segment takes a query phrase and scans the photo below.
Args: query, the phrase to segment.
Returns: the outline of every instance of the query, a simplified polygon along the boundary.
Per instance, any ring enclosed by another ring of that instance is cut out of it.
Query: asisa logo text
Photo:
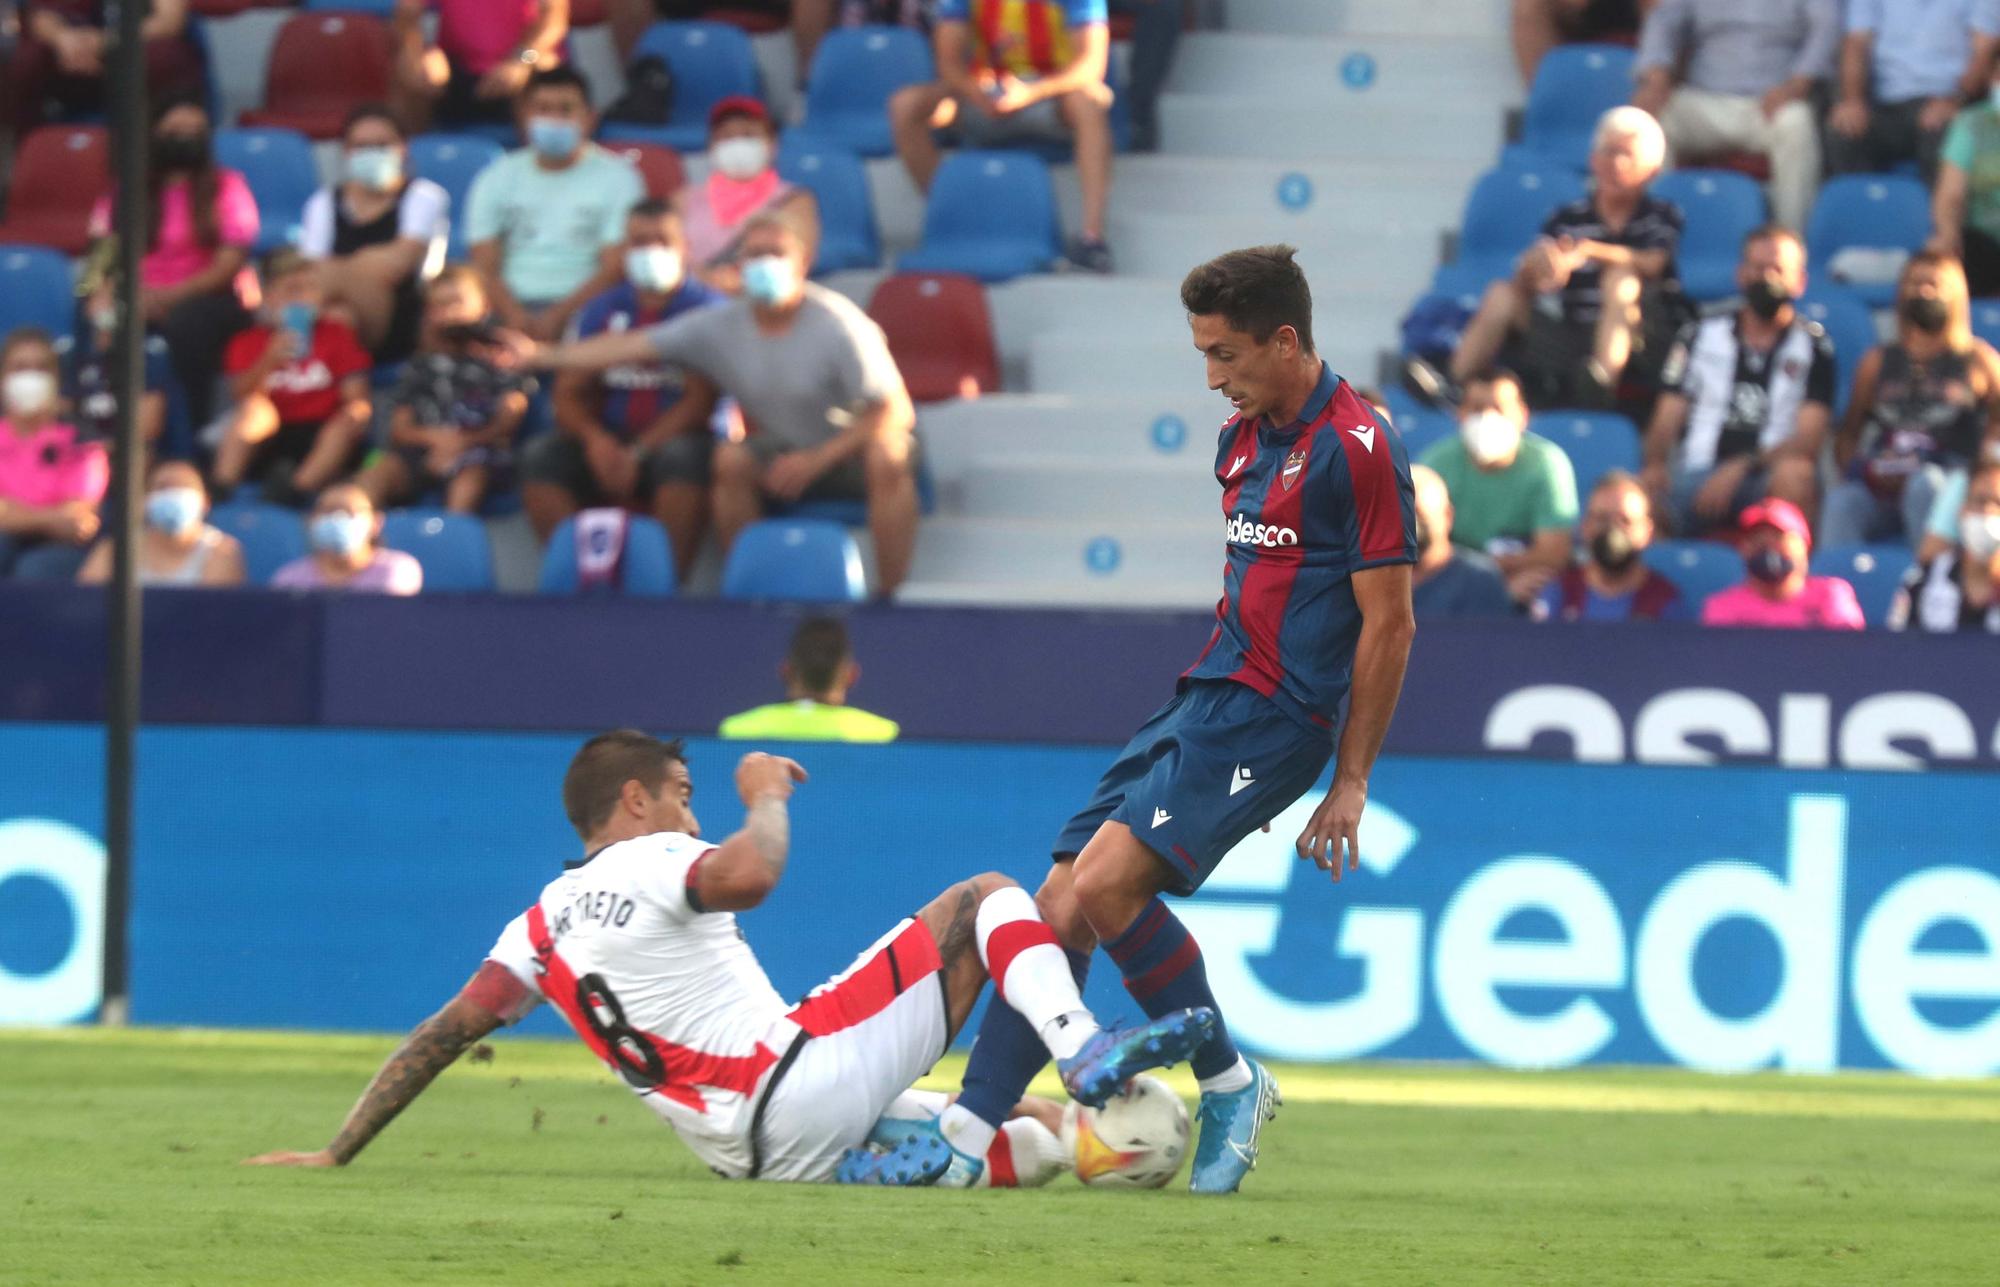
[[[1292,528],[1252,522],[1239,513],[1231,519],[1226,530],[1227,540],[1233,544],[1244,544],[1266,548],[1273,548],[1299,545],[1299,534]]]

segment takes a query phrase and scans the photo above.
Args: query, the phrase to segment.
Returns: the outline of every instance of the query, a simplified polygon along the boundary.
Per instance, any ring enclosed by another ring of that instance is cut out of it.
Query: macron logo
[[[1226,539],[1233,544],[1242,544],[1266,548],[1274,548],[1299,545],[1299,534],[1292,528],[1253,522],[1239,513],[1231,519],[1226,529]]]
[[[1375,438],[1376,430],[1374,426],[1352,428],[1348,430],[1371,454]]]
[[[1233,478],[1244,466],[1248,460],[1248,456],[1236,458],[1232,463],[1224,476],[1226,478]]]
[[[1255,780],[1250,771],[1238,765],[1234,772],[1229,792],[1231,796],[1250,786],[1254,785]]]
[[[1163,808],[1156,807],[1152,823],[1152,828],[1156,829],[1165,823],[1171,820],[1172,815],[1168,814]]]

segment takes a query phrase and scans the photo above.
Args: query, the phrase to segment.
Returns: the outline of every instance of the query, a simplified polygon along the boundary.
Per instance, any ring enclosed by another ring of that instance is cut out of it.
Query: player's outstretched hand
[[[1311,860],[1337,882],[1342,879],[1344,872],[1355,870],[1358,865],[1358,827],[1366,801],[1366,784],[1337,780],[1333,789],[1315,811],[1295,845],[1299,858]]]
[[[276,1151],[245,1159],[243,1165],[264,1166],[280,1166],[310,1168],[333,1167],[340,1165],[328,1150],[323,1149],[309,1152]]]
[[[736,784],[742,800],[747,807],[762,795],[777,794],[781,799],[789,798],[794,784],[806,782],[808,776],[803,767],[791,759],[760,752],[751,752],[743,757],[736,772]]]

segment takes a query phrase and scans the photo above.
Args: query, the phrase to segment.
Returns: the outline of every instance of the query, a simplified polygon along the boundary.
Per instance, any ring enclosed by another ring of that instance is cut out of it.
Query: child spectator
[[[0,135],[10,123],[19,136],[47,120],[50,107],[67,116],[102,112],[106,106],[105,85],[114,6],[105,0],[26,0],[21,13],[22,36],[9,61],[0,61]],[[188,33],[188,0],[149,0],[141,31],[145,44],[146,81],[151,94],[168,97],[199,92],[203,82],[203,60],[199,49]]]
[[[1460,549],[1452,544],[1453,509],[1448,489],[1436,471],[1420,463],[1411,467],[1418,556],[1412,575],[1413,610],[1420,621],[1448,619],[1513,617],[1519,612],[1493,559],[1481,552]]]
[[[117,437],[119,406],[111,375],[113,337],[118,317],[115,269],[116,239],[103,239],[96,243],[86,257],[78,285],[82,308],[76,335],[57,338],[62,417],[77,426],[81,438],[107,440]],[[164,340],[149,331],[144,336],[144,389],[139,410],[140,437],[150,450],[185,450],[190,444],[161,442],[168,422],[172,382],[171,358]]]
[[[1650,500],[1635,475],[1616,469],[1602,476],[1592,491],[1578,530],[1584,546],[1584,560],[1567,568],[1542,593],[1531,609],[1536,620],[1570,622],[1649,620],[1693,620],[1694,612],[1673,581],[1645,565],[1644,554],[1654,541],[1655,527]]]
[[[800,233],[811,253],[816,253],[820,231],[816,200],[811,192],[782,181],[776,171],[776,129],[764,105],[754,97],[729,96],[716,103],[709,113],[709,173],[703,183],[683,188],[674,198],[685,233],[689,260],[702,280],[732,295],[740,289],[739,246],[741,232],[750,219],[764,213],[781,213]]]
[[[1892,631],[1914,629],[1934,633],[1977,631],[2000,634],[2000,464],[1976,468],[1969,479],[1964,504],[1959,513],[1955,545],[1926,562],[1913,566],[1895,596],[1887,623]]]
[[[307,529],[311,553],[280,568],[271,581],[274,589],[338,590],[406,596],[421,592],[423,576],[421,564],[411,555],[377,545],[383,521],[364,490],[350,482],[329,487],[317,497]]]
[[[488,323],[488,305],[477,273],[454,264],[428,286],[421,350],[410,359],[390,396],[389,443],[356,479],[378,510],[442,488],[447,510],[475,514],[495,481],[505,476],[511,462],[511,444],[528,406],[532,382],[524,376],[500,369],[479,354]]]
[[[434,119],[441,128],[507,123],[513,102],[535,71],[558,64],[569,28],[569,0],[397,0],[391,20],[399,48],[391,80],[398,114],[413,134],[430,129]],[[427,9],[438,15],[435,43],[426,40],[423,19]]]
[[[144,527],[137,544],[138,578],[144,586],[234,586],[243,584],[247,575],[240,542],[205,521],[210,504],[200,473],[184,461],[166,461],[152,467],[144,508]],[[91,551],[76,579],[83,584],[103,584],[112,577],[114,555],[111,541],[101,539]]]
[[[296,504],[348,470],[367,435],[371,415],[368,356],[349,326],[322,313],[323,296],[315,266],[295,250],[281,249],[267,258],[264,275],[265,300],[260,320],[231,340],[224,362],[236,404],[214,459],[213,476],[218,492],[226,497],[254,471],[264,486],[266,499]]]
[[[99,507],[109,481],[109,458],[103,443],[80,441],[75,427],[58,420],[58,363],[50,336],[37,329],[24,326],[0,341],[0,573],[33,580],[72,580],[100,526]]]
[[[1850,583],[1841,578],[1809,575],[1808,567],[1812,537],[1803,511],[1787,500],[1773,498],[1749,507],[1741,516],[1742,550],[1748,576],[1745,582],[1708,597],[1701,615],[1703,625],[1778,628],[1866,629],[1864,615]]]

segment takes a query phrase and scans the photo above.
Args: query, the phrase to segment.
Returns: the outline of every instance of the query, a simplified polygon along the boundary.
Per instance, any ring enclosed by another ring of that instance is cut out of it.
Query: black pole
[[[145,175],[149,135],[142,24],[148,8],[146,0],[114,0],[110,55],[106,67],[111,111],[117,263],[118,320],[113,345],[112,385],[119,410],[107,526],[114,539],[113,575],[110,582],[106,720],[105,813],[106,865],[101,1023],[122,1026],[129,1018],[128,928],[133,850],[133,792],[141,675],[141,601],[137,578],[137,543],[142,519],[142,476],[145,466],[138,419],[144,395],[144,323],[139,306],[140,266],[148,233]]]

